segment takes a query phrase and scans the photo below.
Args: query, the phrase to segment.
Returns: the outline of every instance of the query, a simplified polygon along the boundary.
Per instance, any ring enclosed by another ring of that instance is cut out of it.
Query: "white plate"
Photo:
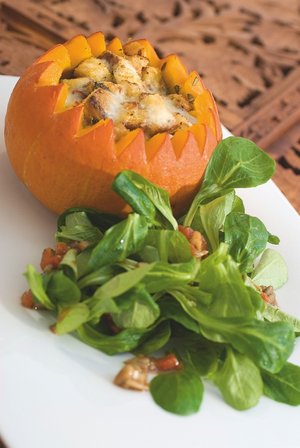
[[[1,76],[0,81],[0,202],[1,206],[0,235],[1,264],[0,269],[0,433],[10,448],[117,448],[158,448],[169,447],[173,448],[225,447],[237,448],[270,447],[300,448],[300,409],[280,404],[263,397],[258,406],[248,411],[238,412],[226,405],[215,388],[207,384],[204,399],[199,413],[189,417],[178,417],[165,412],[155,405],[148,393],[136,393],[120,389],[112,385],[112,379],[121,366],[123,356],[109,357],[83,344],[70,336],[55,336],[47,329],[51,320],[33,311],[26,310],[19,305],[20,294],[27,288],[22,274],[27,263],[31,262],[38,266],[41,249],[52,244],[56,218],[38,203],[17,179],[12,171],[6,155],[2,135],[2,130],[7,100],[17,78]],[[299,275],[300,257],[300,221],[297,214],[273,183],[269,183],[259,188],[242,192],[249,213],[261,217],[271,232],[281,236],[280,251],[288,263],[290,279],[288,283],[278,294],[279,301],[283,309],[300,317]],[[300,365],[300,347],[298,343],[291,360]]]

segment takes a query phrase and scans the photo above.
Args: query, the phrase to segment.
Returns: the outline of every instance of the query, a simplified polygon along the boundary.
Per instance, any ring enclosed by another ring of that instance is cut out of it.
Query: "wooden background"
[[[40,54],[54,44],[64,42],[79,32],[87,35],[95,31],[103,31],[108,39],[117,36],[124,40],[146,37],[153,43],[159,55],[177,52],[189,68],[198,70],[204,79],[205,84],[212,90],[218,104],[222,121],[234,134],[248,137],[265,149],[277,160],[277,170],[274,180],[296,209],[300,211],[300,6],[300,0],[103,0],[0,0],[0,74],[19,75]]]

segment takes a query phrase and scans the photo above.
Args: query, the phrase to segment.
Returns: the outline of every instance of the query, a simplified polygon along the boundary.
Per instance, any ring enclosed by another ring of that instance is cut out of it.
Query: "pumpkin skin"
[[[159,59],[150,43],[146,40],[131,41],[123,46],[117,37],[107,46],[101,32],[93,34],[87,38],[81,35],[75,37],[63,45],[58,45],[48,51],[30,66],[19,80],[10,98],[5,121],[5,139],[9,158],[16,174],[32,193],[48,208],[57,213],[62,213],[67,207],[78,206],[90,207],[107,212],[121,214],[129,211],[122,200],[110,188],[116,174],[125,169],[132,169],[169,192],[174,214],[179,215],[185,211],[199,187],[210,156],[221,137],[221,127],[215,103],[211,93],[205,89],[199,75],[195,72],[188,73],[176,55],[172,55]],[[67,109],[64,105],[67,94],[67,86],[59,82],[63,72],[70,71],[83,60],[92,56],[99,57],[106,49],[121,56],[125,47],[127,55],[140,54],[147,57],[153,66],[162,68],[163,76],[169,91],[174,92],[178,85],[182,94],[190,94],[195,97],[193,113],[198,121],[187,130],[177,131],[172,137],[167,133],[160,133],[146,141],[142,128],[130,132],[116,142],[114,138],[114,126],[112,120],[102,120],[90,127],[82,127],[83,104]]]

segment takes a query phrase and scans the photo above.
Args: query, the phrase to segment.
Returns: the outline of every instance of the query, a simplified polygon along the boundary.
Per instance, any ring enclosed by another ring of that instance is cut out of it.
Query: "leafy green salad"
[[[177,219],[173,216],[167,192],[132,171],[123,171],[116,176],[111,188],[132,207],[132,212],[124,218],[84,208],[70,208],[58,217],[56,236],[56,249],[45,249],[42,259],[42,274],[29,264],[26,273],[33,307],[47,309],[56,319],[51,329],[58,334],[72,333],[83,342],[109,355],[130,352],[136,356],[127,373],[134,382],[139,374],[148,388],[148,382],[143,375],[147,364],[150,373],[149,390],[155,402],[169,412],[185,415],[198,411],[202,401],[205,381],[213,383],[219,390],[225,401],[234,408],[244,410],[256,405],[262,395],[292,405],[300,405],[300,368],[287,361],[294,348],[295,338],[300,332],[300,321],[282,311],[265,296],[266,287],[280,288],[287,279],[287,268],[280,254],[268,246],[279,244],[279,238],[270,232],[259,218],[246,214],[242,199],[235,193],[235,188],[255,187],[268,181],[276,169],[274,161],[251,141],[242,138],[228,137],[217,146],[208,165],[202,185],[185,215]],[[201,250],[193,243],[194,235],[204,244]],[[170,354],[177,362],[169,366]],[[163,360],[161,370],[157,360]]]

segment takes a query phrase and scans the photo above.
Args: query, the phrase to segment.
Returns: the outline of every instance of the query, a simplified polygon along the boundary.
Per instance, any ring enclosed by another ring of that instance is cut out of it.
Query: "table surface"
[[[103,31],[108,41],[117,35],[122,41],[146,37],[152,42],[160,57],[170,53],[178,53],[189,69],[196,69],[202,76],[207,87],[211,89],[217,102],[222,122],[235,134],[250,138],[272,155],[277,162],[277,171],[273,179],[299,213],[300,211],[300,12],[299,0],[284,2],[280,0],[227,0],[151,0],[117,0],[0,0],[0,74],[20,75],[42,52],[55,44],[64,42],[76,34],[88,35],[96,31]]]

